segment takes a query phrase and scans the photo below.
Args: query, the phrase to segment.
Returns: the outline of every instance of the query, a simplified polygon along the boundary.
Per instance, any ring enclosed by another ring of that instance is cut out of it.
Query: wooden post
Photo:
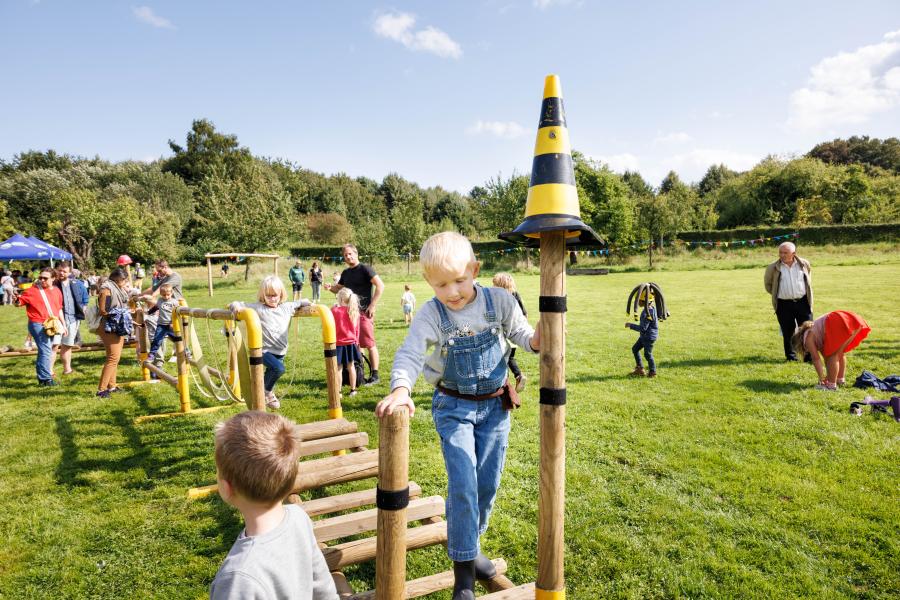
[[[409,452],[409,416],[406,407],[394,408],[393,414],[382,417],[380,421],[379,454],[377,534],[376,551],[376,600],[401,600],[405,598],[407,509],[409,485],[408,474]]]
[[[144,312],[143,307],[137,306],[135,312],[134,323],[137,330],[136,349],[140,366],[142,381],[151,381],[150,372],[143,364],[148,359],[149,345],[149,338],[144,318]]]
[[[652,240],[649,246],[648,246],[649,268],[650,269],[652,269],[653,265],[653,254],[652,249],[653,251],[653,245]]]
[[[329,418],[336,419],[342,418],[341,390],[342,386],[342,375],[340,366],[337,361],[336,352],[336,343],[324,343],[325,366],[328,401],[328,408]],[[357,382],[357,386],[361,386],[362,382]]]
[[[249,357],[251,377],[251,402],[252,410],[257,410],[266,411],[266,406],[264,380],[264,372],[265,368],[262,361],[262,347],[258,348],[249,348]]]
[[[211,297],[213,296],[213,279],[211,263],[211,258],[207,257],[208,284],[208,296]]]
[[[273,267],[274,271],[273,274],[278,277],[278,259],[277,257],[273,259]]]
[[[565,394],[565,312],[541,312],[540,319],[541,336],[540,361],[540,471],[538,516],[539,528],[537,548],[538,556],[538,569],[537,588],[551,592],[564,591],[564,567],[565,461],[565,395],[560,399],[558,394]],[[541,233],[540,280],[540,295],[547,297],[566,297],[565,264],[565,230]],[[545,395],[549,398],[556,392],[556,403],[545,403]]]
[[[407,274],[410,275],[411,273],[411,254],[409,251],[407,254]]]

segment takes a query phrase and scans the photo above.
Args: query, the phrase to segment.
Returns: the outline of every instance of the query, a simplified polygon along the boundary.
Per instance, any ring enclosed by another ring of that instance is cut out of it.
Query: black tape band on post
[[[252,365],[261,365],[265,363],[263,363],[263,359],[262,357],[258,357],[250,356],[249,359],[249,364]]]
[[[380,488],[376,488],[376,507],[379,509],[393,511],[404,509],[409,505],[409,486],[404,489],[393,491],[384,490]]]
[[[170,339],[174,342],[179,342],[183,341],[183,337],[181,336],[171,336]]]
[[[539,403],[543,405],[561,406],[566,404],[566,388],[562,388],[558,389],[541,387],[539,390]]]
[[[324,352],[324,357],[327,358],[336,357],[337,355],[337,350],[335,349],[325,349]]]
[[[544,313],[563,313],[567,312],[567,296],[539,296],[539,312]]]

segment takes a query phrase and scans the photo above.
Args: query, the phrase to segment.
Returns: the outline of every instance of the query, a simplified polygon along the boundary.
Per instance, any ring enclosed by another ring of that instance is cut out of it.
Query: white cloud
[[[490,135],[500,138],[513,139],[520,137],[528,132],[523,126],[513,121],[504,122],[498,121],[485,121],[479,120],[474,124],[466,129],[466,133],[470,135],[479,135],[483,134]]]
[[[441,57],[459,59],[463,53],[460,45],[441,30],[431,26],[425,27],[424,29],[414,30],[416,18],[408,13],[389,13],[378,16],[373,25],[373,31],[379,36],[399,42],[410,50],[429,52]]]
[[[657,136],[653,141],[654,144],[676,144],[689,142],[693,140],[692,136],[685,132],[673,132],[666,134],[659,132]]]
[[[724,164],[733,170],[742,171],[752,168],[761,158],[755,155],[728,150],[707,148],[697,148],[689,152],[678,154],[665,159],[661,162],[666,170],[671,169],[678,171],[684,170],[687,174],[686,179],[690,180],[696,178],[697,172],[701,176],[710,165]]]
[[[133,13],[138,20],[157,28],[175,29],[175,26],[167,19],[156,15],[150,7],[146,6],[133,7]]]
[[[866,122],[872,115],[889,110],[900,105],[900,30],[885,34],[882,42],[861,47],[852,52],[844,52],[824,59],[813,67],[806,86],[793,92],[790,97],[790,115],[787,122],[788,127],[797,130],[816,130],[843,124],[856,124]]]
[[[580,5],[582,1],[578,0],[533,0],[533,5],[539,9],[544,10],[553,6]]]
[[[627,152],[618,154],[606,156],[591,156],[590,158],[604,163],[608,165],[612,171],[616,172],[633,171],[638,171],[640,166],[640,161],[638,157],[633,154]]]

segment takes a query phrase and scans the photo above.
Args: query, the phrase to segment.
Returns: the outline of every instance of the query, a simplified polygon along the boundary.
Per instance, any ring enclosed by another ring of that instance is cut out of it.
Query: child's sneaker
[[[634,377],[643,377],[647,374],[642,366],[637,366],[629,375],[629,376]]]
[[[380,379],[379,375],[376,373],[364,381],[364,386],[371,386],[379,383]]]
[[[525,388],[526,382],[526,378],[524,374],[523,374],[516,377],[516,382],[515,389],[517,393],[522,393]]]
[[[157,359],[156,355],[153,353],[149,353],[146,359],[146,361],[153,363],[155,363]]]
[[[266,400],[266,407],[274,410],[280,408],[280,403],[279,399],[275,396],[273,392],[269,391],[271,392],[266,392],[265,398]]]
[[[349,391],[349,396],[352,397],[357,395],[358,393],[357,389],[351,389],[350,393]]]
[[[827,382],[815,385],[815,389],[821,391],[837,391],[837,385]]]
[[[174,355],[169,359],[168,363],[176,363],[177,361],[177,357],[178,356]]]
[[[108,399],[110,396],[110,392],[107,390],[101,390],[103,391],[98,391],[96,394],[97,397],[101,399]]]
[[[649,371],[649,374],[648,372],[647,377],[651,378],[655,378],[657,375],[656,371]]]

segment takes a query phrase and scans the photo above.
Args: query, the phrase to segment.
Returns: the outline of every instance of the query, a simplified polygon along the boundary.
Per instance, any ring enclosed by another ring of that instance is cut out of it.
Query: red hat
[[[122,266],[128,265],[132,264],[132,260],[128,255],[124,254],[118,257],[117,261],[117,265]]]

